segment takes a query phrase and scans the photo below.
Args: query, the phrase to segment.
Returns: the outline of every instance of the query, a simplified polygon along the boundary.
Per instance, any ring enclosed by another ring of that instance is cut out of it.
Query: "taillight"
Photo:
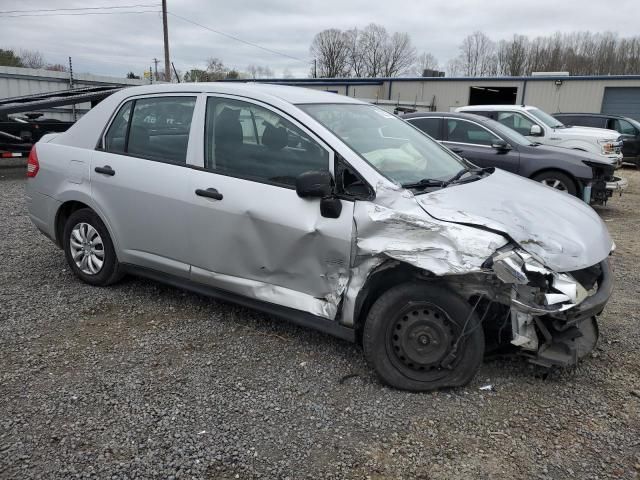
[[[36,145],[33,145],[28,158],[27,167],[27,177],[35,177],[39,170],[39,163],[36,150]]]

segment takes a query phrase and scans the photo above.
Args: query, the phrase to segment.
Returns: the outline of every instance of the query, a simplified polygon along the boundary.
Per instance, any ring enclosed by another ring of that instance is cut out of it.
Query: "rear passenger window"
[[[474,144],[489,146],[492,145],[495,141],[500,140],[498,137],[479,125],[465,120],[455,119],[447,119],[448,142]]]
[[[433,138],[437,140],[441,140],[440,128],[441,120],[440,118],[418,118],[414,119],[409,119],[408,121],[415,126]]]
[[[125,153],[125,141],[133,102],[131,101],[123,105],[114,119],[105,137],[105,142],[104,149],[107,151],[117,153]]]
[[[105,137],[105,150],[110,152],[126,154],[172,163],[186,163],[186,158],[189,135],[196,97],[157,97],[133,100],[124,105],[116,116]]]
[[[246,102],[222,98],[210,97],[207,102],[205,148],[206,168],[223,174],[272,183],[294,186],[297,176],[307,171],[314,170],[329,171],[329,152],[294,124],[268,109]]]
[[[605,128],[606,119],[602,117],[588,116],[575,116],[569,117],[572,121],[560,120],[565,124],[575,126],[582,126],[600,128]]]

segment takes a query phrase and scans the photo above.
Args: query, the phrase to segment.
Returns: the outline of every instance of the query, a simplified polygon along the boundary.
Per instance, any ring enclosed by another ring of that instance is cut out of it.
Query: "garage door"
[[[640,120],[640,87],[606,87],[603,100],[602,109],[602,113],[617,114],[631,117]]]

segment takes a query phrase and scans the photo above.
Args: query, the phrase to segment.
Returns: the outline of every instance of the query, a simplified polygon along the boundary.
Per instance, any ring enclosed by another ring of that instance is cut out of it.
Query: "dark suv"
[[[479,167],[496,167],[537,181],[581,198],[587,203],[599,205],[605,204],[615,191],[621,191],[627,187],[627,181],[614,176],[615,160],[591,153],[535,143],[510,128],[487,117],[459,112],[421,112],[405,115],[402,118],[440,142],[455,153],[460,155]]]
[[[610,114],[576,113],[558,113],[553,116],[567,125],[603,128],[614,130],[620,133],[623,139],[623,162],[640,166],[640,122],[631,118],[618,115]]]

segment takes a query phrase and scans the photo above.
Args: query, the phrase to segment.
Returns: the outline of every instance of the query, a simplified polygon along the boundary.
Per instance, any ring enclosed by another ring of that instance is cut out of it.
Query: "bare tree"
[[[293,75],[288,67],[285,67],[282,73],[282,75],[281,77],[285,79],[289,79],[293,78]]]
[[[45,67],[46,70],[62,72],[66,72],[68,71],[68,67],[66,65],[60,64],[47,64]]]
[[[337,29],[328,29],[322,31],[315,35],[310,48],[311,54],[317,63],[316,66],[318,76],[327,78],[347,76],[349,71],[348,62],[348,42],[347,35],[343,32]]]
[[[20,59],[24,67],[29,68],[40,69],[45,67],[46,63],[44,57],[42,53],[36,50],[32,50],[22,49],[19,54]]]
[[[212,57],[207,60],[207,65],[206,69],[208,80],[221,80],[226,78],[228,70],[225,66],[223,62],[218,58]]]
[[[269,67],[265,66],[250,64],[247,68],[247,73],[248,77],[253,79],[264,78],[273,78],[274,74],[273,70]]]
[[[459,48],[460,52],[454,64],[458,74],[466,76],[485,76],[495,74],[497,69],[497,59],[495,53],[495,45],[493,41],[482,32],[477,31],[465,38]]]
[[[365,67],[363,55],[361,50],[362,44],[361,40],[362,32],[356,28],[354,28],[345,32],[348,50],[347,57],[347,62],[350,75],[356,77],[363,77],[365,73]]]
[[[385,67],[388,47],[387,46],[389,37],[387,31],[383,26],[371,23],[362,32],[359,39],[359,48],[362,56],[363,66],[363,76],[370,77],[377,77],[383,74]]]
[[[416,49],[412,46],[410,36],[406,33],[395,32],[389,39],[385,47],[384,53],[383,74],[386,77],[394,77],[408,72],[415,62],[416,56]]]
[[[432,53],[424,52],[417,57],[413,67],[413,73],[418,76],[422,76],[426,70],[432,70],[436,71],[440,70],[440,66],[438,60]]]
[[[508,41],[503,40],[498,43],[496,56],[497,64],[497,73],[502,75],[513,76],[520,76],[525,74],[527,65],[528,40],[526,36],[520,35],[514,35],[512,39]]]

